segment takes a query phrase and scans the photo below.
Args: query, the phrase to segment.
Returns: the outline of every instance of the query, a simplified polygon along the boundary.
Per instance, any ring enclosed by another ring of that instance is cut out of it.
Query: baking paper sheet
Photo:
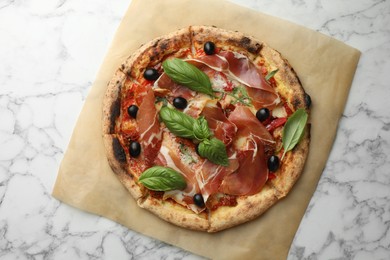
[[[133,230],[206,257],[217,259],[285,259],[296,231],[324,168],[336,134],[338,123],[343,111],[354,74],[360,55],[359,51],[329,37],[297,25],[223,1],[192,0],[133,0],[120,25],[83,107],[59,170],[57,179],[52,195],[61,201],[78,208],[111,219]],[[102,100],[108,82],[119,65],[135,50],[142,44],[162,35],[190,25],[211,25],[232,30],[237,30],[260,39],[279,51],[292,65],[300,78],[305,90],[312,96],[311,131],[311,141],[309,157],[302,176],[287,197],[279,202],[259,218],[246,224],[214,234],[186,230],[167,223],[145,210],[138,207],[133,199],[111,171],[106,158],[102,139],[101,122]]]

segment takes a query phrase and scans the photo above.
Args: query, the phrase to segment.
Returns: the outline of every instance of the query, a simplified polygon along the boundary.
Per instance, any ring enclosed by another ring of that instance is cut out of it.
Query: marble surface
[[[103,0],[0,0],[0,259],[201,259],[198,256],[131,231],[109,220],[82,212],[59,202],[50,196],[55,180],[57,171],[81,108],[116,29],[130,1],[126,0],[107,1]],[[288,259],[390,259],[390,101],[390,0],[343,1],[333,0],[280,0],[270,1],[231,0],[236,3],[300,24],[340,40],[362,51],[362,55],[339,128],[337,138],[317,189],[312,199],[291,247]]]

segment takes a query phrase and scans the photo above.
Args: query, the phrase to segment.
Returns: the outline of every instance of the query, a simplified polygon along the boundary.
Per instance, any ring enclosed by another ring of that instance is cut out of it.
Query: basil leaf
[[[206,158],[212,162],[219,165],[228,166],[229,164],[226,148],[223,142],[216,138],[212,138],[209,140],[207,139],[203,141],[199,144],[198,149],[199,155]]]
[[[193,130],[193,127],[196,121],[195,119],[177,110],[169,108],[170,107],[162,107],[159,114],[162,120],[170,131],[177,136],[185,138],[193,139],[195,138]]]
[[[308,116],[307,112],[303,109],[299,109],[293,113],[288,119],[284,127],[282,135],[282,142],[284,150],[284,152],[282,156],[282,160],[283,159],[287,151],[289,151],[293,149],[299,142],[303,136]]]
[[[138,181],[142,184],[147,188],[151,190],[159,191],[180,190],[184,189],[187,186],[186,181],[182,175],[176,171],[170,168],[166,167],[159,166],[155,166],[148,169],[141,174]]]
[[[268,81],[277,73],[279,69],[275,69],[277,70],[274,70],[270,72],[266,75],[265,80]]]
[[[214,96],[213,90],[211,84],[209,77],[202,71],[195,66],[182,60],[177,58],[168,59],[163,62],[162,66],[165,72],[173,81],[177,83],[185,86],[195,91],[207,94],[211,96]]]
[[[211,135],[208,125],[207,120],[202,116],[201,115],[196,121],[193,127],[193,129],[194,135],[196,139],[201,140],[208,139]]]

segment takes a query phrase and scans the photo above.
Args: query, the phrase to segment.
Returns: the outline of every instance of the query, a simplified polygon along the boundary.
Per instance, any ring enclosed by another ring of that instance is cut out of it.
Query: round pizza
[[[186,228],[210,232],[215,232],[238,225],[256,218],[289,193],[302,172],[309,149],[310,131],[308,120],[311,98],[305,92],[295,72],[286,59],[265,43],[242,33],[209,26],[190,26],[153,40],[140,47],[118,69],[108,85],[103,104],[103,137],[110,166],[141,208],[147,209],[168,222]]]

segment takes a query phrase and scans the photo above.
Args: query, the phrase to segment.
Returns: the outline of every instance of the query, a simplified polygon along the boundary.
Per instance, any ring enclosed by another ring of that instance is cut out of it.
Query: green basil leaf
[[[203,116],[200,116],[196,121],[193,127],[193,129],[194,135],[196,139],[201,140],[208,139],[211,135],[207,121]]]
[[[195,66],[182,60],[177,58],[168,59],[163,62],[162,66],[165,72],[173,81],[177,83],[185,86],[195,91],[207,94],[211,96],[214,96],[213,90],[211,84],[209,77],[202,71]]]
[[[270,72],[266,75],[265,80],[268,81],[277,73],[279,69],[275,69],[277,70],[274,70]]]
[[[193,127],[196,121],[195,119],[175,109],[172,109],[168,107],[162,107],[159,114],[162,120],[170,131],[177,136],[185,138],[193,139],[195,138],[193,130]]]
[[[303,109],[299,109],[293,113],[288,119],[284,127],[282,135],[282,142],[284,150],[282,157],[283,160],[285,153],[293,149],[299,142],[302,139],[304,132],[308,116],[307,112]]]
[[[226,148],[223,142],[216,138],[212,138],[209,140],[207,139],[203,141],[199,144],[198,149],[199,155],[206,158],[212,162],[219,165],[228,166],[229,164]]]
[[[142,184],[147,188],[151,190],[159,191],[180,190],[184,189],[187,186],[186,181],[182,175],[176,171],[170,168],[166,167],[159,166],[155,166],[148,169],[141,174],[138,181]]]

